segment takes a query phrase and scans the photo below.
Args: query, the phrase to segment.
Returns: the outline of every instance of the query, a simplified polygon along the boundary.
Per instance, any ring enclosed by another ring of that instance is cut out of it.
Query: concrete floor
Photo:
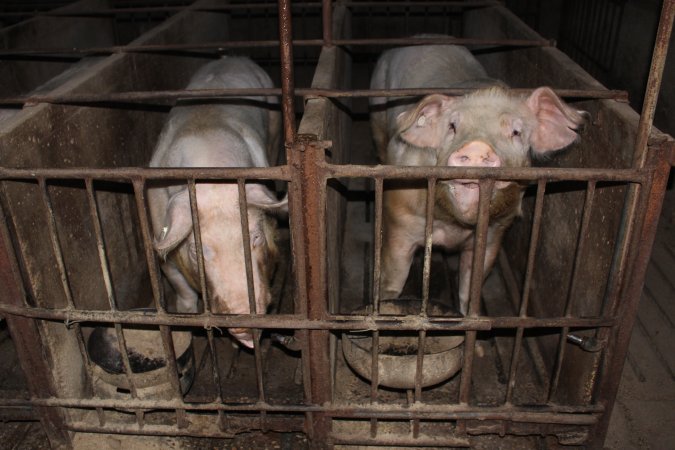
[[[673,348],[675,338],[675,190],[671,188],[667,193],[654,247],[646,278],[642,299],[633,331],[619,391],[606,440],[605,447],[613,449],[675,449],[675,354]]]

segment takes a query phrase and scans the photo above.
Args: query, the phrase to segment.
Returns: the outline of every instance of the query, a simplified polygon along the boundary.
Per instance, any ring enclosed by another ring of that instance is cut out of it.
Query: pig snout
[[[490,145],[481,141],[471,141],[450,155],[448,162],[448,166],[475,167],[501,167],[501,160]]]

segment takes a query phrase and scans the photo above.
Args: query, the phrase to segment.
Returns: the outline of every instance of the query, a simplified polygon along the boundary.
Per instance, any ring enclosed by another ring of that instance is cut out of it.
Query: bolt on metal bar
[[[196,183],[195,179],[189,179],[187,185],[188,194],[189,196],[193,234],[195,241],[195,248],[197,256],[197,262],[202,299],[204,310],[207,315],[212,315],[213,309],[206,279],[206,273],[203,250],[203,244],[201,234],[201,227],[199,218],[197,194],[196,193]]]
[[[45,216],[48,226],[49,234],[53,252],[59,272],[62,286],[67,303],[69,309],[75,309],[72,290],[66,269],[56,224],[55,217],[45,178],[41,177],[37,179],[40,189],[42,202],[45,209]]]
[[[117,306],[111,276],[103,234],[93,182],[92,178],[86,178],[85,183],[90,214],[91,219],[96,239],[99,256],[100,267],[105,287],[109,305],[112,310],[116,310]]]
[[[145,198],[145,184],[142,179],[136,178],[132,182],[143,243],[148,270],[150,278],[154,304],[158,314],[162,314],[166,313],[161,287],[159,269],[153,249],[151,234],[151,228],[147,214],[148,210]]]
[[[532,283],[534,268],[536,254],[541,233],[543,208],[544,204],[544,197],[546,186],[545,180],[538,180],[534,211],[533,215],[531,233],[522,293],[522,298],[519,313],[519,317],[527,317],[527,313],[530,297],[530,291]],[[513,398],[513,393],[516,381],[517,369],[519,358],[523,343],[524,327],[518,327],[516,334],[509,372],[505,402],[508,405],[512,404]]]
[[[637,138],[635,146],[634,167],[644,167],[647,157],[648,139],[651,132],[655,111],[662,80],[675,15],[675,0],[663,0],[662,9],[652,58],[642,111],[639,122]]]
[[[577,239],[577,244],[575,252],[575,258],[569,283],[564,312],[564,317],[571,317],[573,305],[573,300],[582,264],[582,259],[584,255],[588,240],[588,232],[593,206],[596,185],[595,181],[589,181],[587,186],[582,218]],[[569,332],[569,327],[563,327],[561,331],[558,346],[558,353],[553,374],[549,388],[548,401],[552,402],[556,393],[562,369],[565,352],[567,336]]]

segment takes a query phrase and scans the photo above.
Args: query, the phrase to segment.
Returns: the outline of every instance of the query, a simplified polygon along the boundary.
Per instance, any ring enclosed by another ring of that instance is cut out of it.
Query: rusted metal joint
[[[566,339],[570,342],[578,346],[583,350],[589,352],[596,352],[600,351],[604,347],[604,343],[600,340],[599,340],[594,336],[579,336],[572,334],[568,334]]]

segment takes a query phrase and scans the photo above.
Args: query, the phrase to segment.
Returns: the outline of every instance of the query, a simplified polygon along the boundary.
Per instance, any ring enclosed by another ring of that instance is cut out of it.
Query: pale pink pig
[[[429,45],[391,49],[383,54],[376,66],[371,82],[372,89],[420,88],[425,87],[443,88],[462,87],[477,89],[460,98],[436,94],[427,96],[417,102],[391,98],[372,98],[371,103],[371,123],[378,155],[385,164],[407,166],[530,167],[532,157],[536,158],[564,148],[578,139],[576,131],[584,121],[585,113],[569,107],[548,87],[540,87],[527,96],[514,95],[502,83],[488,79],[484,70],[466,48],[450,45]],[[399,182],[387,183],[384,195],[381,291],[383,298],[395,298],[400,294],[408,276],[414,253],[424,242],[426,193],[426,182]],[[434,244],[460,253],[459,286],[460,312],[467,313],[479,195],[478,180],[457,179],[441,181],[437,184],[432,239]],[[524,185],[508,180],[497,180],[492,194],[484,273],[488,274],[498,253],[505,232],[520,211]]]
[[[276,97],[249,97],[230,100],[224,103],[176,106],[172,110],[162,132],[150,163],[150,167],[265,167],[269,165],[267,154],[278,143],[280,123],[279,112],[275,109]],[[208,294],[215,313],[250,314],[237,183],[207,183],[199,182],[196,188],[196,195]],[[167,182],[158,187],[155,183],[147,192],[155,236],[155,248],[160,256],[162,270],[176,293],[176,308],[178,312],[197,312],[200,290],[197,255],[187,184]],[[287,210],[287,200],[279,201],[274,193],[261,184],[248,182],[246,188],[256,313],[263,314],[270,302],[269,284],[276,248],[275,239],[276,219],[269,214]],[[193,77],[186,89],[251,88],[272,88],[270,77],[249,58],[224,57],[203,66]],[[252,347],[254,338],[248,329],[229,329],[230,333],[245,346]]]

